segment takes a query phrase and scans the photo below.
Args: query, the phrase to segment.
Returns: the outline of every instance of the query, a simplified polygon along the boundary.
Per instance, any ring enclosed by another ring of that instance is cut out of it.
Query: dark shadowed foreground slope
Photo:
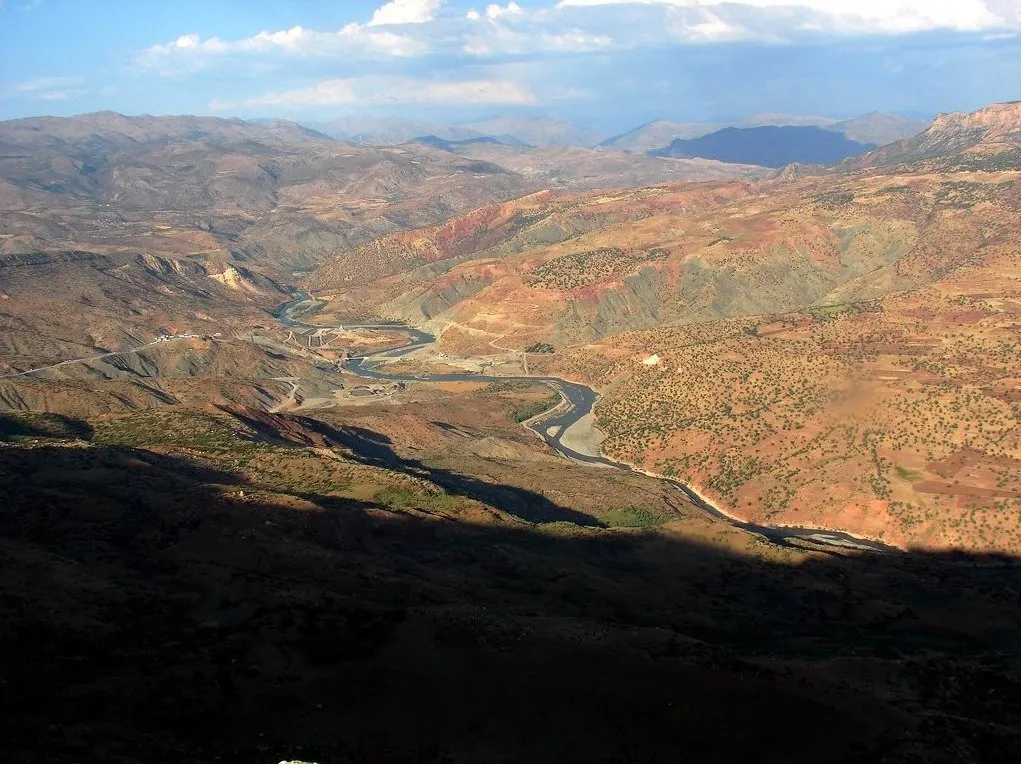
[[[21,444],[0,448],[0,490],[2,734],[6,761],[271,762],[290,757],[323,762],[852,762],[986,762],[1018,760],[1021,670],[1018,657],[1020,568],[1012,559],[921,554],[853,557],[807,552],[743,552],[671,531],[676,525],[644,530],[523,521],[529,507],[557,508],[541,492],[500,486],[510,473],[495,460],[483,482],[499,506],[464,501],[457,492],[472,487],[425,458],[408,460],[386,436],[357,428],[263,414],[251,423],[265,439],[166,430],[180,445],[141,448],[116,443],[155,438],[153,424],[134,433],[128,419],[89,427],[66,420],[6,419],[4,436]],[[405,482],[355,497],[349,481]],[[316,477],[287,471],[299,463],[334,465]],[[431,480],[452,486],[446,493],[429,493],[406,481]],[[560,462],[566,481],[579,468]],[[547,467],[550,485],[565,482]]]

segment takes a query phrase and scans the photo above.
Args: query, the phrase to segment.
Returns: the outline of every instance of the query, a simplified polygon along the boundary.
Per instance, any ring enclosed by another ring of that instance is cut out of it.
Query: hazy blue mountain
[[[718,123],[685,123],[661,119],[646,123],[624,133],[610,137],[598,144],[597,148],[637,152],[646,152],[666,145],[675,139],[688,139],[700,137],[718,130],[725,126]]]
[[[459,140],[447,140],[434,135],[427,135],[414,138],[410,143],[414,143],[442,150],[456,153],[460,149],[480,144],[484,144],[500,146],[527,147],[523,142],[511,136],[496,137],[488,136],[482,136]]]
[[[827,129],[842,133],[851,140],[861,143],[870,143],[881,146],[915,136],[925,130],[932,120],[924,120],[896,114],[877,112],[867,114],[830,125]]]
[[[815,126],[767,126],[750,128],[727,128],[696,139],[677,139],[664,148],[649,153],[655,156],[678,158],[698,157],[734,163],[751,164],[769,167],[782,167],[790,163],[813,164],[832,164],[874,148],[874,144],[865,144],[850,140],[843,134]]]
[[[593,146],[607,135],[604,133],[564,119],[550,116],[539,117],[503,116],[486,120],[463,124],[462,127],[483,135],[498,137],[502,140],[508,136],[512,136],[525,144],[533,146]]]
[[[463,127],[432,122],[393,117],[351,116],[328,121],[303,123],[307,127],[337,139],[341,139],[357,145],[395,145],[411,141],[421,135],[433,135],[446,140],[462,140],[478,136],[479,133]]]

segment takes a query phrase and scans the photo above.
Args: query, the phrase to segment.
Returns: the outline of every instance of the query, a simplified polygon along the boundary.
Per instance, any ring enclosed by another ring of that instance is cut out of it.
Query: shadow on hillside
[[[603,527],[601,523],[591,516],[556,504],[543,495],[521,487],[487,482],[472,476],[428,465],[418,460],[403,458],[395,451],[393,442],[388,436],[365,428],[355,427],[337,427],[309,417],[292,416],[270,420],[264,415],[229,408],[229,413],[257,431],[272,437],[280,437],[279,426],[282,421],[292,421],[306,432],[318,437],[305,439],[346,449],[353,460],[365,465],[388,469],[430,481],[452,495],[479,500],[529,523],[569,522],[581,526]]]
[[[427,465],[417,460],[402,458],[394,451],[392,441],[386,436],[368,429],[356,427],[335,428],[310,419],[303,422],[308,426],[319,428],[331,441],[348,450],[353,459],[367,465],[386,468],[429,480],[451,494],[462,497],[476,499],[529,523],[569,522],[581,526],[601,527],[601,523],[591,516],[556,504],[543,495],[520,487],[487,482],[471,476]]]
[[[0,413],[0,441],[8,441],[31,437],[66,438],[85,440],[91,439],[93,432],[92,426],[86,422],[59,414],[44,414],[40,413],[22,414],[8,414]]]
[[[922,554],[810,557],[800,565],[772,563],[681,538],[580,529],[554,533],[513,523],[483,526],[391,512],[363,501],[311,496],[323,511],[293,510],[238,495],[235,475],[188,461],[135,449],[49,447],[0,450],[0,601],[5,606],[0,628],[0,733],[8,761],[270,762],[288,758],[328,762],[622,762],[1013,761],[1021,757],[1021,564],[998,556]],[[392,452],[387,440],[353,430],[340,433],[361,462],[382,465]]]

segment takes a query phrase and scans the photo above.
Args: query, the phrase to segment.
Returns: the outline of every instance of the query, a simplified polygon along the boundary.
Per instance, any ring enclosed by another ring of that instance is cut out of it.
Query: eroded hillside
[[[217,249],[222,256],[277,275],[314,264],[324,257],[390,231],[435,223],[455,213],[532,189],[528,181],[501,167],[422,148],[357,148],[289,123],[254,124],[235,120],[187,117],[125,117],[115,114],[97,114],[65,119],[43,118],[0,122],[0,247],[7,252],[118,247],[149,251],[166,245],[194,253],[193,238],[206,234],[205,247]]]
[[[460,328],[567,343],[593,340],[626,330],[792,310],[813,305],[865,300],[928,283],[960,262],[976,257],[989,240],[1005,236],[1003,216],[1013,214],[1017,173],[976,173],[817,177],[788,182],[687,185],[584,195],[532,197],[458,217],[441,227],[385,237],[321,266],[308,280],[310,288],[329,297],[336,311],[373,312],[417,323],[430,319],[436,328],[453,327],[443,337],[450,343]]]
[[[1021,303],[1021,169],[1010,164],[1018,145],[1016,105],[1006,103],[975,114],[943,117],[913,142],[922,154],[875,153],[868,169],[808,175],[787,171],[768,181],[672,185],[637,190],[531,197],[454,219],[444,226],[380,239],[359,260],[326,262],[308,281],[336,315],[376,313],[432,327],[445,354],[488,356],[503,350],[530,357],[531,369],[587,380],[604,393],[597,412],[604,452],[656,472],[680,476],[737,516],[763,522],[840,528],[902,545],[1021,551],[1021,449],[1017,392],[1018,307]]]

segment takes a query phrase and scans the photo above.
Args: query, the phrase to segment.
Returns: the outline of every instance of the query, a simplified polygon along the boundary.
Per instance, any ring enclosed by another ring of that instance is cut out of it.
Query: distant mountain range
[[[467,123],[461,126],[480,134],[496,137],[509,144],[508,138],[512,137],[527,145],[548,147],[553,146],[593,146],[605,136],[604,132],[579,125],[566,119],[554,117],[530,117],[504,116],[477,122]]]
[[[778,168],[792,163],[807,164],[832,164],[874,148],[874,144],[864,144],[849,140],[845,135],[818,127],[800,126],[766,126],[751,128],[727,128],[703,137],[692,139],[678,139],[661,149],[649,153],[654,156],[674,158],[687,158],[698,157],[722,161]]]
[[[725,127],[725,123],[712,123],[706,122],[684,123],[661,119],[646,123],[624,133],[608,138],[598,144],[598,148],[643,153],[666,146],[676,139],[692,139],[707,135]]]
[[[462,141],[445,141],[429,135],[408,144],[409,149],[425,146],[482,163],[504,168],[549,189],[580,189],[637,187],[674,181],[703,181],[763,177],[770,172],[760,167],[720,162],[706,159],[665,159],[638,154],[593,149],[582,147],[539,147],[511,145],[495,138],[479,138]]]
[[[144,251],[160,251],[149,234],[156,219],[171,251],[201,252],[212,273],[220,273],[229,261],[274,277],[289,270],[307,268],[327,253],[334,253],[393,230],[437,222],[452,213],[535,191],[535,182],[501,168],[415,146],[395,150],[370,146],[352,147],[290,121],[255,122],[194,116],[130,117],[106,111],[69,118],[40,117],[0,122],[0,235],[9,218],[44,208],[48,214],[18,228],[18,237],[0,237],[0,254],[88,250],[115,240],[124,251],[141,246]],[[345,209],[343,215],[323,214],[320,203]],[[195,230],[201,231],[202,246],[190,242]],[[115,236],[105,215],[117,221]]]
[[[883,145],[916,135],[929,125],[926,121],[896,114],[874,112],[842,121],[826,117],[769,113],[758,114],[744,119],[701,122],[682,122],[658,119],[611,137],[600,131],[562,118],[506,116],[462,124],[450,124],[393,117],[349,117],[328,121],[303,123],[317,133],[358,145],[397,145],[430,137],[455,143],[481,138],[493,138],[506,145],[545,147],[575,146],[641,153],[666,146],[675,139],[696,139],[728,127],[745,128],[768,126],[814,127],[841,134],[858,143]]]
[[[826,129],[842,133],[852,141],[881,146],[911,137],[924,131],[929,125],[928,121],[896,114],[884,113],[878,111],[829,125]]]
[[[894,114],[873,112],[868,114],[842,121],[819,117],[808,117],[793,115],[761,114],[736,122],[701,122],[687,123],[664,120],[656,120],[600,142],[599,148],[635,152],[645,152],[666,146],[676,139],[697,139],[728,127],[737,128],[749,128],[769,126],[784,127],[788,126],[813,127],[845,135],[848,139],[860,143],[880,146],[916,135],[929,126],[926,121]]]
[[[482,136],[459,140],[447,140],[434,135],[427,135],[415,138],[408,142],[455,153],[469,147],[481,144],[488,145],[503,146],[528,147],[525,143],[511,136],[505,136],[503,139],[489,136]]]
[[[418,136],[432,135],[442,139],[456,141],[479,137],[480,133],[464,127],[433,122],[392,117],[364,117],[354,116],[323,122],[312,122],[304,123],[307,127],[336,139],[342,140],[359,145],[395,145],[412,141]]]

